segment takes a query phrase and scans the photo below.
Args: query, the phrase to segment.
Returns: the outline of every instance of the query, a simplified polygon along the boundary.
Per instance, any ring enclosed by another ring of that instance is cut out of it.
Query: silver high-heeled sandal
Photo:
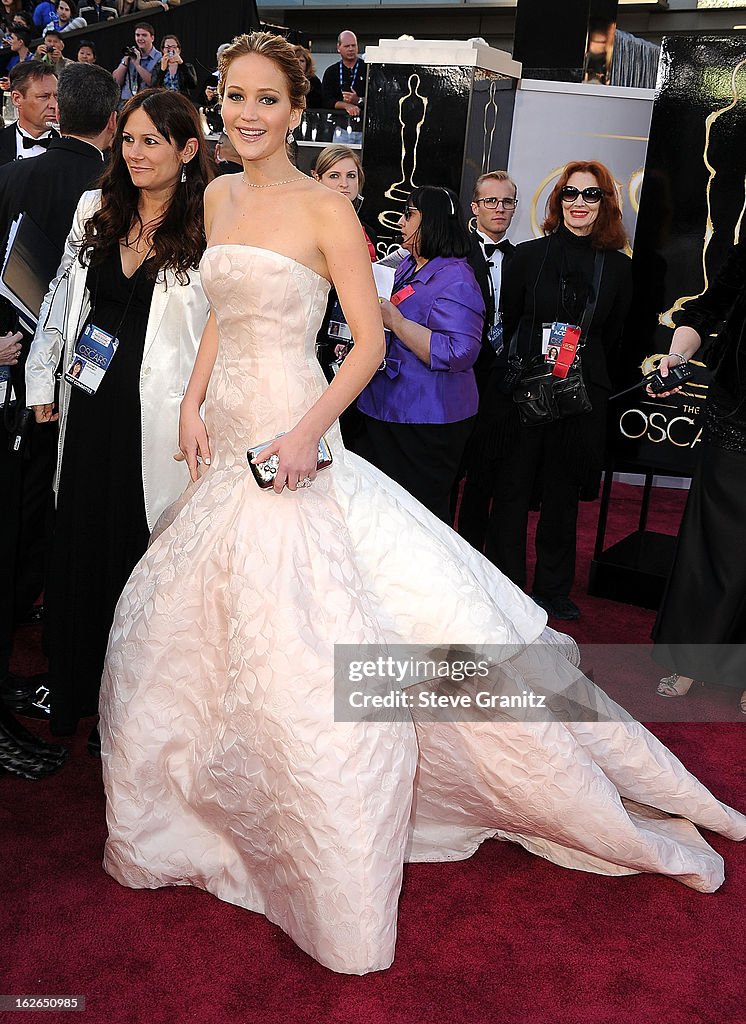
[[[682,678],[678,673],[674,673],[661,679],[657,688],[657,694],[662,697],[667,698],[678,698],[686,696],[694,686],[704,686],[703,682],[694,679],[686,689],[682,691],[677,688],[678,681]]]

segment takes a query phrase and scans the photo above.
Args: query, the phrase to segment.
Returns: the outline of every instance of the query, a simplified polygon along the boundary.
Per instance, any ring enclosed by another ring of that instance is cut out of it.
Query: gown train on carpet
[[[696,824],[737,840],[746,837],[746,817],[720,803],[661,743],[577,671],[572,642],[547,629],[544,613],[468,544],[377,470],[344,449],[336,426],[328,434],[335,461],[310,488],[276,495],[259,489],[245,462],[247,449],[291,427],[327,386],[313,349],[326,300],[328,282],[289,257],[253,246],[219,245],[208,248],[202,263],[203,280],[218,321],[220,344],[205,404],[213,464],[166,515],[121,596],[110,640],[101,698],[101,736],[109,831],[104,864],[111,876],[131,887],[198,885],[224,900],[266,915],[322,964],[342,973],[362,973],[387,967],[393,960],[403,863],[465,859],[487,838],[510,840],[559,865],[612,875],[654,871],[709,893],[723,882],[723,860],[696,831]],[[507,693],[544,692],[553,711],[522,719],[508,712],[474,721],[444,721],[423,713],[398,720],[334,721],[334,651],[337,644],[492,650],[500,644],[493,685]]]

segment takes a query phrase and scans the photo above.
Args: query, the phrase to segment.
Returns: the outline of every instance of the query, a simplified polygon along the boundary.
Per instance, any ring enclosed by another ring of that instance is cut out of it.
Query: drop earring
[[[296,141],[292,129],[289,129],[286,139],[288,145],[291,145]]]
[[[186,164],[183,164],[182,167],[181,177],[180,179],[181,183],[182,183],[186,182],[187,178],[186,169]]]

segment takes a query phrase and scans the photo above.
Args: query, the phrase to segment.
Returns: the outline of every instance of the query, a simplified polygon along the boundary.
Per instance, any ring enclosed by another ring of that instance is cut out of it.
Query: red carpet
[[[746,1024],[743,994],[745,955],[743,908],[746,904],[746,847],[707,833],[707,840],[726,857],[727,881],[718,894],[702,895],[661,877],[641,876],[614,879],[561,869],[508,844],[488,841],[470,861],[407,867],[401,903],[396,961],[390,971],[361,978],[337,976],[317,965],[265,920],[188,887],[136,892],[119,887],[99,868],[105,832],[99,765],[85,753],[83,737],[75,741],[71,762],[59,775],[35,784],[0,777],[0,818],[3,838],[0,949],[0,995],[85,995],[88,1006],[82,1018],[54,1012],[32,1015],[0,1014],[0,1020],[39,1020],[47,1024],[80,1019],[96,1024],[227,1024],[260,1021],[264,1024],[482,1024]],[[744,722],[715,724],[655,724],[654,731],[724,800],[745,809]],[[577,600],[585,613],[574,632],[582,642],[645,644],[653,618],[651,612],[590,598],[583,593],[598,507],[583,507]],[[606,669],[617,657],[616,684],[644,702],[648,685],[630,678],[628,659],[608,647],[591,649],[595,680],[607,689]],[[684,496],[669,491],[655,499],[651,528],[675,530]],[[635,488],[618,487],[609,541],[623,535],[635,514]],[[19,632],[18,668],[41,668],[35,630]],[[643,659],[635,653],[633,675],[646,674]],[[678,701],[663,707],[678,715]]]

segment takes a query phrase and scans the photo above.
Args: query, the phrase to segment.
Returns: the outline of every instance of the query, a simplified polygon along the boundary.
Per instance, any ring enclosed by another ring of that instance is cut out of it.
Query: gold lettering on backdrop
[[[401,163],[400,168],[401,178],[390,186],[385,193],[386,198],[391,199],[397,208],[393,210],[383,210],[379,215],[379,222],[386,227],[394,230],[398,229],[400,219],[412,190],[417,184],[414,179],[417,165],[417,152],[421,130],[425,120],[429,99],[418,91],[421,85],[421,80],[419,74],[412,74],[408,81],[409,92],[399,101],[399,120],[401,127]]]
[[[734,66],[730,76],[730,86],[731,98],[727,105],[711,113],[705,120],[705,142],[702,156],[708,175],[706,190],[706,200],[707,210],[705,230],[703,239],[702,258],[703,289],[696,295],[679,297],[671,308],[659,315],[659,321],[662,325],[674,328],[673,316],[686,302],[703,294],[707,289],[709,282],[706,261],[707,251],[715,230],[712,219],[711,189],[718,171],[710,162],[710,146],[713,127],[719,118],[733,109],[743,98],[739,93],[737,82],[737,74],[746,64],[745,58]],[[741,225],[746,209],[746,184],[745,182],[744,199],[734,230],[734,245],[739,241]]]
[[[644,173],[644,167],[640,167],[631,174],[628,183],[628,193],[631,207],[635,212],[635,214],[639,214],[639,201]]]
[[[631,440],[639,440],[644,439],[653,444],[667,443],[679,447],[692,449],[701,442],[702,428],[697,426],[697,420],[690,416],[681,415],[678,408],[659,404],[641,403],[649,408],[632,407],[623,411],[618,418],[618,427],[621,435]]]

